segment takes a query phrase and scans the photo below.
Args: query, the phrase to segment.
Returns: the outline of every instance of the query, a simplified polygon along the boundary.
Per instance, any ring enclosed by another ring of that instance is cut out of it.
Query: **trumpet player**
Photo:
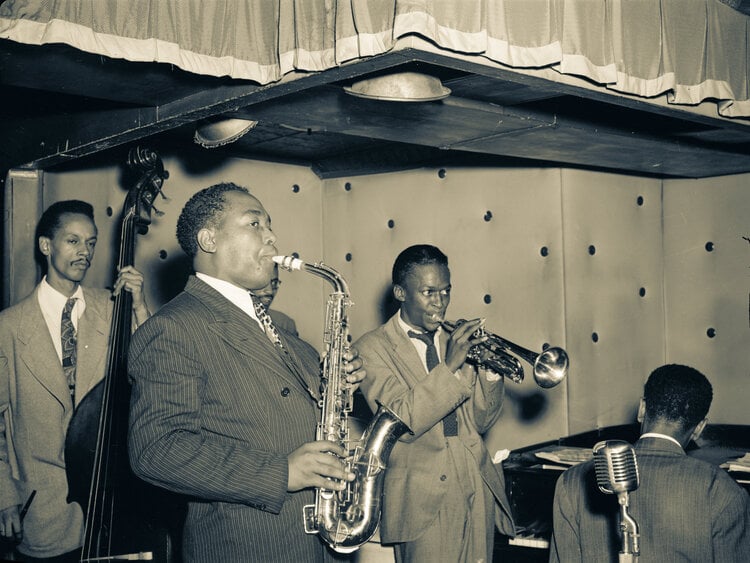
[[[433,561],[450,562],[492,562],[495,526],[503,533],[512,536],[514,532],[502,471],[495,467],[481,437],[499,417],[505,386],[501,375],[475,368],[466,362],[468,350],[487,336],[474,336],[483,321],[477,319],[463,323],[450,333],[441,327],[450,301],[451,280],[447,256],[435,246],[421,244],[406,248],[396,259],[392,271],[392,291],[401,308],[383,325],[361,337],[355,345],[367,371],[361,390],[373,411],[379,402],[391,408],[414,433],[403,436],[393,449],[385,476],[383,509],[380,532],[381,543],[393,545],[397,563]]]

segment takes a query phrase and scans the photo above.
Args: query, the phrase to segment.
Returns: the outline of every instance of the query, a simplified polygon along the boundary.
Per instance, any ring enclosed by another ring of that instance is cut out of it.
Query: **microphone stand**
[[[638,526],[634,519],[630,516],[627,510],[629,502],[629,497],[627,492],[622,492],[617,495],[619,506],[620,504],[620,526],[622,545],[619,555],[618,563],[637,563],[639,556],[639,533]]]

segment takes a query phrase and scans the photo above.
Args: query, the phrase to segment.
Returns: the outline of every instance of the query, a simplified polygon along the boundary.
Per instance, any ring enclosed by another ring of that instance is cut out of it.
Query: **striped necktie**
[[[432,369],[440,363],[434,341],[435,332],[430,332],[420,333],[413,331],[408,331],[408,337],[420,340],[427,346],[426,355],[426,361],[428,372],[432,371]],[[442,418],[444,436],[458,436],[458,424],[455,409]]]
[[[66,303],[62,313],[61,322],[62,365],[65,374],[71,397],[74,398],[75,392],[76,368],[77,359],[76,342],[76,331],[72,321],[71,314],[76,301],[76,298],[70,298]]]

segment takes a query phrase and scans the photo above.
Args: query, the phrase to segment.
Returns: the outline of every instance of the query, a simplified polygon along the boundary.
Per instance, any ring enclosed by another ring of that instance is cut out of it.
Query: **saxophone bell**
[[[353,409],[351,387],[346,381],[343,357],[348,349],[348,308],[352,305],[346,281],[336,270],[322,263],[309,264],[293,256],[273,256],[273,261],[286,270],[301,270],[325,279],[333,286],[334,291],[329,294],[324,329],[324,348],[321,377],[322,381],[321,417],[317,427],[317,439],[331,441],[341,445],[349,454],[345,461],[346,471],[355,474],[355,480],[347,482],[346,488],[340,491],[321,488],[315,488],[315,505],[305,505],[303,515],[305,532],[318,535],[337,553],[352,553],[374,535],[380,520],[384,476],[391,450],[401,435],[412,430],[386,406],[380,405],[359,439],[354,442],[350,440],[350,425],[349,414]]]

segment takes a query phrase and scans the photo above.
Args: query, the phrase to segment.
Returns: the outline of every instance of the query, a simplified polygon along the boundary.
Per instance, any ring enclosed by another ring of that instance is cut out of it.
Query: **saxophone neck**
[[[282,268],[289,271],[302,270],[327,280],[334,288],[336,292],[349,296],[349,291],[347,283],[337,270],[321,262],[312,264],[306,262],[293,256],[286,256],[280,255],[278,256],[273,256],[272,260]]]

